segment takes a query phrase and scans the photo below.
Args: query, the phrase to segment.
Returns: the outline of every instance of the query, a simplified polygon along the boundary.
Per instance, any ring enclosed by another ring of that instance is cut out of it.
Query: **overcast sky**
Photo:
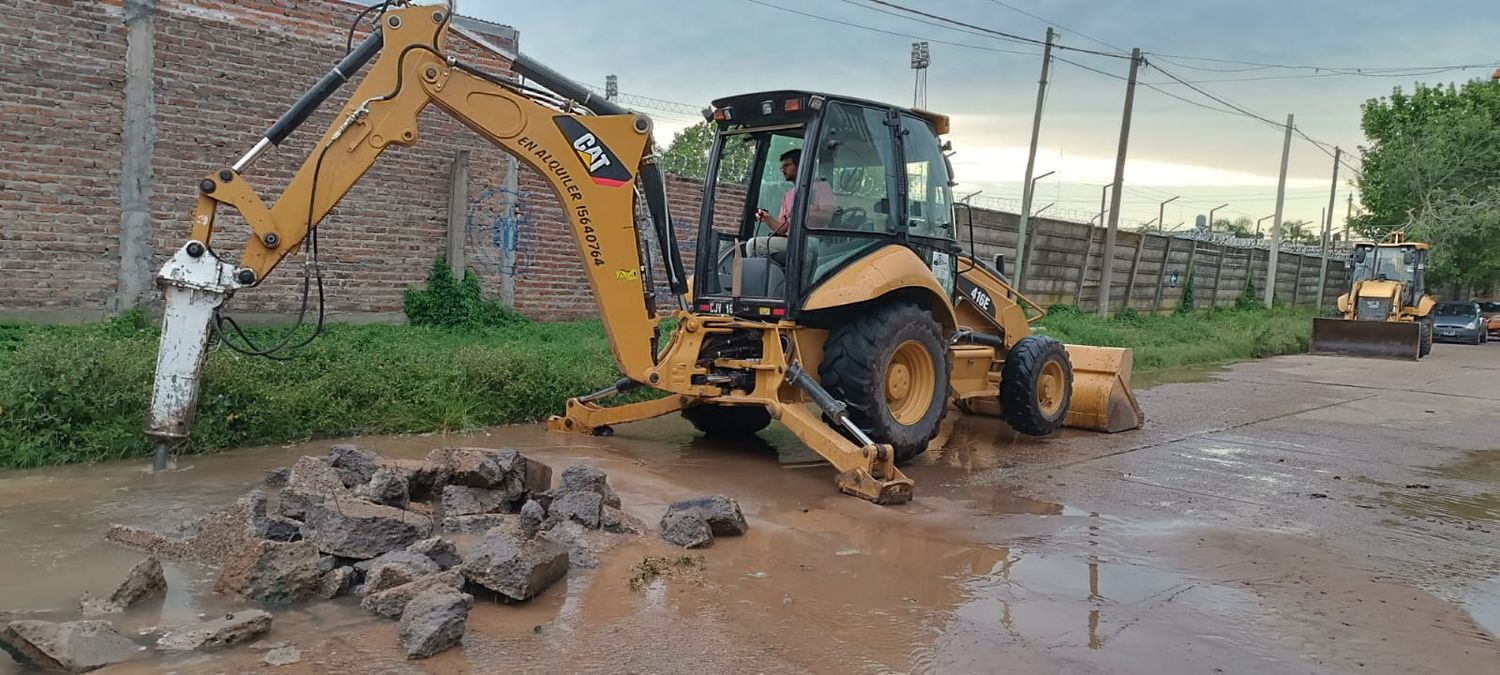
[[[621,93],[701,106],[718,96],[781,88],[821,90],[910,105],[914,92],[909,49],[914,36],[931,42],[927,108],[950,115],[960,194],[983,188],[983,196],[1018,200],[1040,65],[1040,48],[901,16],[871,0],[632,0],[626,1],[460,0],[459,12],[515,26],[523,52],[582,82],[601,87],[607,74],[617,74]],[[1356,0],[1130,0],[890,0],[897,4],[990,29],[1041,39],[1048,24],[1059,30],[1061,45],[1114,53],[1140,46],[1149,62],[1139,80],[1203,105],[1225,107],[1170,79],[1167,72],[1250,111],[1280,122],[1294,112],[1298,129],[1320,141],[1358,153],[1360,104],[1399,85],[1489,77],[1494,65],[1438,73],[1365,76],[1184,58],[1197,57],[1268,64],[1370,69],[1500,63],[1500,14],[1494,0],[1407,2]],[[1283,134],[1263,123],[1190,105],[1143,86],[1137,90],[1121,216],[1137,223],[1157,217],[1157,203],[1171,195],[1183,196],[1165,212],[1169,227],[1227,201],[1219,216],[1260,218],[1272,213]],[[1058,57],[1114,75],[1107,76],[1054,60],[1036,173],[1058,172],[1040,183],[1034,209],[1056,202],[1051,211],[1085,216],[1097,212],[1101,185],[1111,181],[1129,59],[1059,50]],[[1315,221],[1327,204],[1332,158],[1307,141],[1293,138],[1285,218]],[[680,106],[656,104],[651,113],[664,136],[695,120]],[[1350,171],[1342,168],[1335,212],[1342,223]],[[863,28],[801,15],[769,6],[776,5]]]

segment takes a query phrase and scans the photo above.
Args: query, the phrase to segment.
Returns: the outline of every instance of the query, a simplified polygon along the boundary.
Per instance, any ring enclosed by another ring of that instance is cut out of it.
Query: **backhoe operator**
[[[773,218],[765,208],[758,210],[756,219],[770,227],[772,234],[768,236],[754,237],[747,242],[747,256],[767,256],[778,258],[784,256],[787,245],[786,235],[789,229],[792,209],[796,191],[796,176],[802,149],[794,149],[781,154],[780,165],[784,178],[793,185],[784,193],[778,217]],[[828,181],[814,180],[813,185],[813,202],[809,207],[807,223],[816,226],[826,226],[831,220],[834,208],[834,195]]]

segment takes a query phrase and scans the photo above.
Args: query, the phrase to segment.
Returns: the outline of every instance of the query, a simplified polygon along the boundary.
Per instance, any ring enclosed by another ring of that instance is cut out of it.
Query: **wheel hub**
[[[927,350],[920,341],[908,340],[896,348],[886,369],[884,389],[887,403],[892,416],[898,423],[910,426],[918,423],[926,416],[932,405],[933,392],[936,385],[936,366]]]

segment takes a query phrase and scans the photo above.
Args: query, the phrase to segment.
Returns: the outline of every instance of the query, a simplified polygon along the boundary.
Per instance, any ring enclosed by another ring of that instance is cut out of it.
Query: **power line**
[[[1014,42],[1042,46],[1044,41],[992,29],[961,21],[948,17],[911,8],[885,0],[865,0],[870,3],[887,7],[913,15],[924,17],[952,25],[979,31],[988,35]],[[1129,60],[1131,56],[1055,44],[1053,48],[1092,54],[1105,57]],[[877,11],[874,7],[865,7]]]
[[[1362,66],[1358,67],[1268,63],[1230,59],[1149,52],[1149,54],[1160,59],[1186,68],[1209,72],[1244,72],[1271,69],[1311,70],[1357,76],[1380,76],[1399,71],[1441,71],[1489,67],[1495,67],[1495,63],[1441,65],[1433,66]],[[1246,68],[1230,69],[1213,68],[1182,63],[1177,63],[1174,59],[1198,61],[1239,65]]]
[[[1021,51],[963,43],[878,28],[854,22],[824,16],[782,6],[760,0],[747,0],[748,2],[777,10],[844,26],[872,32],[965,48],[991,52],[1012,54],[1036,57],[1040,52]]]
[[[1082,32],[1064,25],[1059,22],[1036,15],[1019,8],[998,0],[989,0],[994,4],[1062,29],[1067,32],[1077,35],[1093,42],[1126,54],[1129,50],[1111,44],[1090,36]]]

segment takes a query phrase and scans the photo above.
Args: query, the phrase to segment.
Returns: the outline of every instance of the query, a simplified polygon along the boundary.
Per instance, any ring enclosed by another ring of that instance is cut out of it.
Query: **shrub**
[[[416,326],[438,326],[456,328],[500,327],[525,323],[526,319],[512,309],[483,297],[478,276],[466,268],[462,281],[454,281],[452,270],[445,257],[439,257],[428,276],[426,288],[408,288],[405,293],[404,310],[409,322]]]

